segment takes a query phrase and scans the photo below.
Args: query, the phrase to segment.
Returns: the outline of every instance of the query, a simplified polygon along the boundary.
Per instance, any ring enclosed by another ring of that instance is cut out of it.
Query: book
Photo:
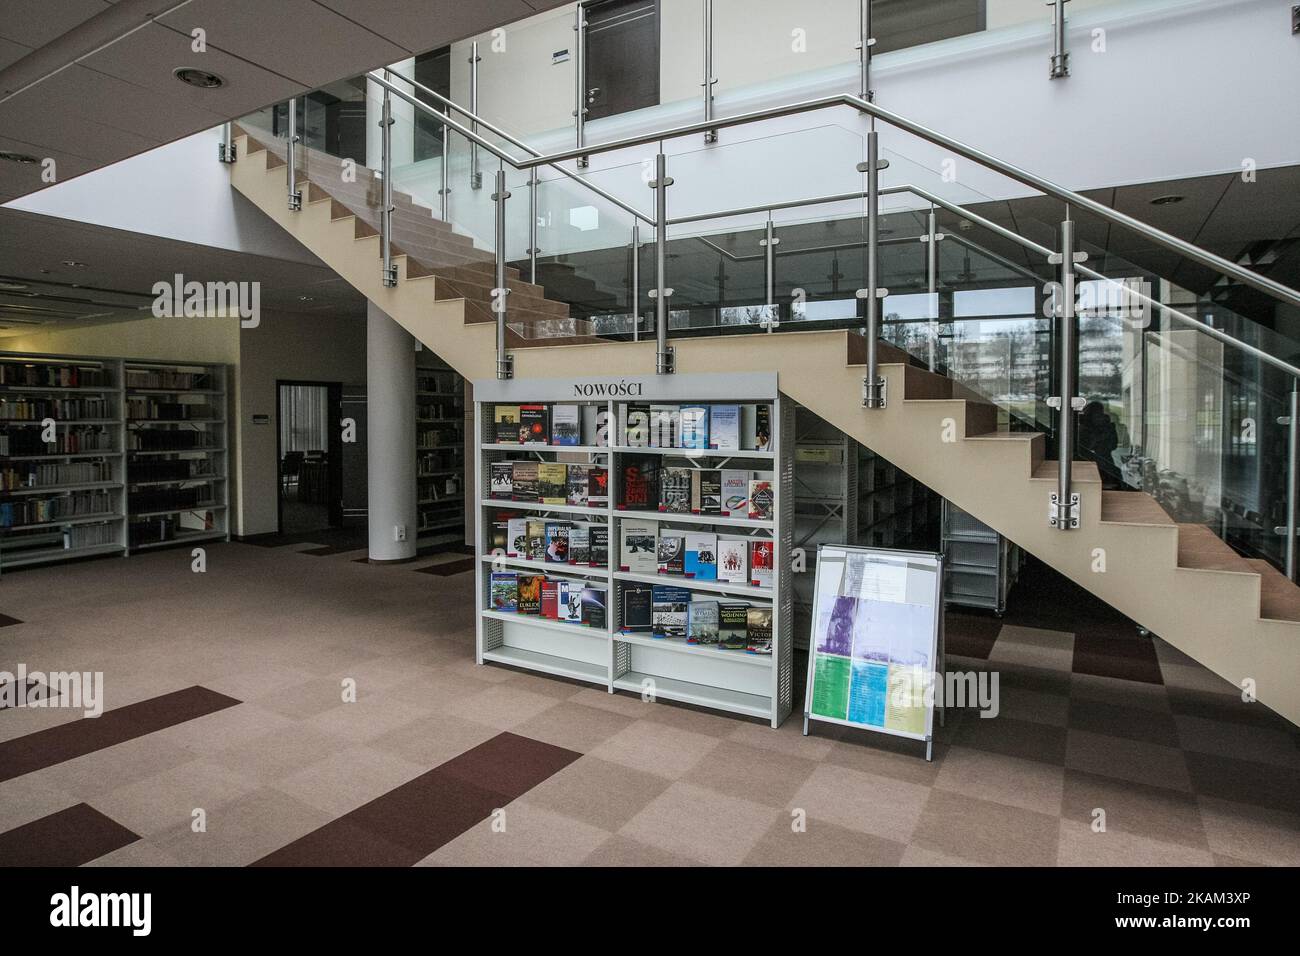
[[[659,510],[664,512],[685,514],[691,511],[691,475],[692,469],[684,467],[662,467],[660,472]]]
[[[592,466],[587,469],[587,505],[593,508],[603,508],[609,505],[609,496],[608,470],[602,466]]]
[[[692,469],[692,481],[691,508],[692,513],[707,515],[722,515],[722,496],[721,471],[714,469]]]
[[[510,521],[517,519],[517,514],[513,512],[498,512],[493,516],[489,531],[489,551],[494,552],[501,552],[508,553],[510,541],[509,527]]]
[[[679,447],[686,449],[706,450],[710,447],[709,442],[709,411],[708,406],[700,405],[690,405],[681,407],[679,423]]]
[[[718,645],[720,637],[720,619],[719,602],[715,600],[700,600],[690,602],[688,613],[688,643],[704,645]]]
[[[768,607],[750,607],[747,612],[747,650],[752,653],[770,655],[772,651],[773,634],[772,629],[772,609]]]
[[[518,444],[520,440],[520,406],[495,404],[493,410],[494,434],[494,442],[500,444]]]
[[[751,540],[749,548],[750,582],[753,587],[771,588],[773,584],[774,560],[774,541],[766,540]]]
[[[733,404],[714,404],[709,407],[709,448],[721,450],[741,450],[740,425],[740,406]]]
[[[720,537],[717,544],[717,580],[728,583],[741,584],[749,584],[747,552],[748,539],[724,538]]]
[[[770,451],[771,423],[771,404],[748,404],[741,406],[741,433],[742,447],[747,450]]]
[[[513,497],[513,462],[491,462],[490,467],[490,498],[509,500]]]
[[[513,612],[517,610],[518,587],[517,573],[513,572],[499,572],[493,571],[490,577],[490,605],[492,610],[504,612]]]
[[[621,488],[622,506],[630,510],[653,511],[658,510],[659,500],[658,462],[651,457],[625,459],[623,464]]]
[[[568,469],[564,463],[540,462],[537,465],[537,474],[538,496],[542,504],[563,505],[567,503],[567,483]]]
[[[685,537],[679,533],[661,533],[658,538],[657,551],[657,573],[680,575],[684,573],[685,551]]]
[[[553,563],[567,563],[569,559],[569,534],[572,526],[566,522],[555,522],[547,521],[545,525],[545,561]]]
[[[751,471],[745,470],[722,469],[721,474],[721,502],[720,515],[725,516],[747,516],[748,510],[749,485],[751,478]]]
[[[604,589],[586,585],[580,592],[580,621],[583,625],[603,630],[607,625],[606,602],[606,594]]]
[[[557,619],[557,606],[558,580],[544,579],[542,583],[540,616],[547,619]]]
[[[652,627],[653,619],[652,586],[643,584],[629,583],[624,585],[621,595],[621,629],[627,631],[649,631]]]
[[[581,431],[581,445],[596,447],[607,447],[609,443],[609,413],[607,407],[595,405],[582,405],[580,409]]]
[[[528,519],[518,518],[508,520],[508,534],[505,549],[507,556],[526,558],[528,554]]]
[[[749,604],[721,602],[719,606],[719,644],[723,649],[744,650],[748,648],[748,616]]]
[[[669,585],[652,585],[652,636],[656,638],[669,639],[684,639],[687,635],[689,609],[691,601],[691,592],[685,588]]]
[[[541,561],[545,560],[546,544],[546,522],[541,519],[527,519],[527,549],[524,555],[528,560]]]
[[[607,526],[602,524],[591,524],[589,528],[589,565],[595,567],[607,567],[609,563],[609,530]]]
[[[513,462],[512,469],[512,498],[516,501],[535,503],[539,500],[538,467],[538,462],[521,462]]]
[[[717,556],[718,536],[712,532],[687,532],[684,537],[685,545],[684,574],[697,580],[717,581]]]
[[[650,448],[680,448],[680,406],[665,404],[650,404]]]
[[[650,438],[650,425],[651,413],[649,404],[635,403],[630,403],[620,406],[620,413],[622,417],[620,424],[620,431],[623,446],[633,448],[644,448],[651,447]]]
[[[520,444],[549,444],[549,425],[548,406],[541,404],[519,405],[520,425]]]
[[[557,620],[575,623],[581,623],[582,593],[582,585],[576,582],[560,581],[557,593]]]
[[[567,464],[566,469],[567,474],[566,489],[566,502],[571,505],[587,506],[589,502],[589,472],[587,466],[579,464]]]
[[[590,563],[590,526],[583,524],[574,524],[568,531],[568,563],[573,564],[585,565]]]
[[[748,515],[750,519],[770,521],[773,517],[775,500],[770,473],[756,473],[755,477],[749,482],[749,494]]]
[[[581,428],[579,406],[575,405],[557,404],[551,407],[550,438],[550,444],[558,446],[579,446],[581,439]]]
[[[646,522],[624,521],[621,524],[621,535],[619,564],[622,569],[633,573],[654,574],[657,568],[657,524]]]
[[[543,575],[519,574],[517,580],[517,613],[539,615],[541,606],[541,589],[544,579]]]

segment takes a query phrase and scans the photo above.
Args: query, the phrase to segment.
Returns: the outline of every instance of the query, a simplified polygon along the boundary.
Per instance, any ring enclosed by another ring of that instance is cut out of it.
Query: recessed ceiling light
[[[204,89],[214,89],[224,85],[224,78],[217,74],[191,68],[180,68],[173,72],[174,77],[188,85]]]
[[[62,260],[62,264],[69,267],[78,268],[85,268],[86,263],[77,260],[70,259],[66,260]]]
[[[1166,195],[1150,199],[1150,204],[1158,206],[1169,205],[1179,203],[1183,201],[1185,197],[1181,195]]]
[[[37,158],[31,155],[8,151],[0,151],[0,160],[8,161],[21,164],[35,164],[39,162]]]

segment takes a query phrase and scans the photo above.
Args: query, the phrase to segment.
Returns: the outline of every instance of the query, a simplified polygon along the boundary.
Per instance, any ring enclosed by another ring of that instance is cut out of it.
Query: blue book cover
[[[709,407],[700,405],[689,405],[681,407],[680,414],[680,421],[681,447],[685,449],[697,449],[706,450],[710,447],[709,442]]]
[[[709,532],[686,532],[685,537],[685,554],[683,570],[687,576],[699,580],[717,580],[717,534]]]

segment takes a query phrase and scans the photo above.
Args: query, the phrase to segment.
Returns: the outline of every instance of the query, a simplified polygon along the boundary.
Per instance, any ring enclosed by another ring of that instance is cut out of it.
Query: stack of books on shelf
[[[634,448],[675,449],[698,452],[731,452],[752,451],[767,452],[771,450],[772,408],[770,404],[730,404],[718,403],[686,405],[631,403],[619,406],[618,432],[622,446]]]
[[[112,513],[111,501],[107,493],[102,491],[84,491],[49,498],[29,497],[0,502],[0,528],[10,528],[36,524],[52,523],[61,519],[85,517]]]
[[[602,466],[581,464],[529,461],[505,461],[489,463],[489,492],[492,499],[534,504],[584,507],[601,510],[609,505],[608,470]]]
[[[626,573],[676,576],[698,581],[710,581],[759,588],[772,588],[775,544],[771,538],[755,538],[721,534],[709,531],[687,531],[660,527],[659,522],[624,519],[620,526],[619,570]]]
[[[533,446],[576,447],[603,447],[607,445],[608,409],[593,405],[531,403],[516,405],[497,404],[492,407],[491,442],[498,444]]]
[[[25,456],[79,454],[94,452],[112,452],[115,447],[113,433],[107,426],[93,425],[80,425],[69,428],[57,429],[54,442],[44,442],[41,437],[41,430],[23,426],[9,431],[0,431],[0,456]]]
[[[686,514],[767,521],[772,521],[775,501],[772,472],[741,469],[706,469],[663,465],[656,456],[627,454],[620,464],[621,490],[618,510],[653,511],[665,514]]]
[[[0,491],[10,491],[64,485],[108,482],[112,480],[112,466],[110,462],[97,460],[86,462],[56,463],[23,463],[0,468]]]
[[[607,568],[609,563],[609,548],[608,527],[603,523],[589,523],[520,516],[507,511],[493,516],[491,523],[491,541],[494,552],[515,559],[594,568]]]
[[[0,419],[38,422],[45,418],[67,421],[82,419],[106,419],[114,416],[108,398],[97,396],[85,396],[73,398],[34,398],[26,396],[11,398],[0,396]]]
[[[586,583],[563,578],[551,578],[543,574],[508,571],[493,571],[490,576],[488,609],[500,613],[511,613],[582,626],[604,631],[607,626],[607,606],[605,589]]]
[[[619,593],[620,609],[619,632],[625,634],[645,633],[656,639],[768,655],[772,653],[772,606],[717,598],[704,598],[688,589],[668,584],[648,584],[624,583]]]
[[[145,369],[128,367],[125,371],[126,385],[128,389],[166,390],[177,391],[204,390],[213,390],[215,386],[213,376],[206,372],[183,372],[170,369]]]
[[[6,363],[0,363],[0,386],[15,388],[27,387],[36,388],[85,388],[111,386],[111,378],[108,370],[100,367],[75,365],[61,365],[41,363]]]

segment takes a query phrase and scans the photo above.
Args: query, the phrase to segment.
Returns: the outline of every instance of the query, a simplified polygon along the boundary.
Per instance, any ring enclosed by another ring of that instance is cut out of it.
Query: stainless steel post
[[[639,341],[640,311],[639,297],[640,285],[640,248],[639,221],[634,221],[632,226],[631,245],[632,255],[631,259],[630,300],[632,316],[633,341]]]
[[[1285,564],[1287,577],[1294,582],[1297,578],[1297,511],[1300,506],[1298,499],[1297,477],[1300,473],[1300,382],[1293,380],[1288,419],[1288,456],[1286,518],[1286,527],[1279,530],[1286,535],[1285,546]]]
[[[385,287],[394,287],[397,283],[397,271],[392,259],[392,217],[393,209],[392,170],[392,149],[391,136],[393,121],[391,109],[391,99],[389,91],[385,89],[382,102],[381,131],[381,164],[382,188],[381,233],[382,265],[382,282]]]
[[[492,198],[495,203],[495,287],[492,291],[494,311],[496,315],[496,362],[498,379],[509,379],[513,377],[513,357],[507,353],[507,301],[509,293],[506,266],[506,200],[511,194],[506,190],[505,172],[503,168],[497,170],[495,177],[495,191]]]
[[[478,65],[481,59],[478,50],[478,42],[474,41],[471,47],[471,55],[469,59],[470,69],[470,111],[473,116],[477,117],[479,109],[478,100]],[[480,167],[478,145],[471,140],[470,145],[470,185],[472,189],[479,189],[482,185],[482,173]],[[476,119],[471,122],[471,131],[478,134],[478,123]]]
[[[1069,53],[1067,49],[1065,5],[1070,0],[1054,0],[1051,4],[1053,8],[1053,52],[1050,62],[1049,79],[1069,77]]]
[[[580,2],[576,8],[574,29],[575,33],[574,56],[575,82],[575,148],[580,149],[585,146],[585,126],[587,110],[586,49],[586,37],[587,21],[585,15],[585,4]],[[575,163],[580,168],[587,168],[589,161],[586,156],[580,156]]]
[[[529,232],[529,246],[528,250],[530,269],[530,283],[537,284],[537,258],[539,253],[538,242],[538,219],[537,188],[539,184],[537,176],[538,170],[529,170]]]
[[[1060,392],[1051,403],[1058,409],[1058,488],[1052,497],[1049,523],[1059,530],[1070,530],[1080,526],[1079,497],[1072,490],[1072,466],[1074,450],[1074,419],[1079,403],[1075,397],[1077,348],[1075,297],[1075,266],[1076,262],[1074,222],[1067,217],[1061,224],[1059,261],[1060,271],[1058,294],[1054,311],[1057,318],[1058,354]]]
[[[858,44],[860,67],[860,82],[859,97],[869,102],[873,101],[874,92],[871,88],[870,76],[872,49],[876,41],[871,35],[871,0],[860,0],[860,32]]]
[[[866,299],[866,330],[867,372],[864,382],[863,406],[869,408],[884,408],[886,401],[884,380],[879,376],[878,357],[878,339],[880,334],[879,301],[883,290],[879,288],[879,172],[880,168],[878,134],[874,128],[867,133],[867,160],[859,169],[867,173],[868,230],[867,239],[867,287],[858,291],[858,297]]]
[[[442,128],[442,158],[440,174],[440,187],[439,191],[440,203],[440,217],[442,221],[449,222],[449,197],[450,189],[449,182],[450,148],[451,141],[450,134],[450,127],[444,124]]]
[[[704,101],[704,122],[710,122],[714,119],[713,88],[717,81],[714,76],[713,51],[713,0],[703,0],[703,79]],[[707,143],[716,143],[718,136],[717,130],[706,130],[703,140]]]
[[[774,234],[774,224],[769,213],[765,226],[765,235],[762,241],[765,251],[765,286],[767,313],[764,319],[767,332],[771,333],[778,324],[778,320],[775,290],[775,247],[780,241]]]
[[[226,164],[230,164],[236,162],[236,151],[233,139],[233,123],[227,120],[222,127],[221,141],[219,145],[219,161]]]
[[[929,325],[928,360],[928,369],[935,372],[937,361],[938,309],[937,284],[937,249],[938,235],[936,229],[936,213],[935,208],[932,204],[928,215],[927,244],[927,276],[928,304],[932,314]]]
[[[651,185],[656,191],[655,201],[656,237],[656,287],[651,294],[655,297],[656,317],[656,374],[670,374],[674,372],[674,354],[668,343],[668,300],[674,290],[666,286],[666,249],[668,238],[667,188],[674,181],[667,176],[667,156],[661,152],[656,155],[656,179]]]
[[[297,185],[296,154],[296,146],[299,140],[297,132],[297,98],[290,98],[288,102],[287,172],[288,192],[288,206],[291,211],[301,211],[302,203],[302,195]]]

